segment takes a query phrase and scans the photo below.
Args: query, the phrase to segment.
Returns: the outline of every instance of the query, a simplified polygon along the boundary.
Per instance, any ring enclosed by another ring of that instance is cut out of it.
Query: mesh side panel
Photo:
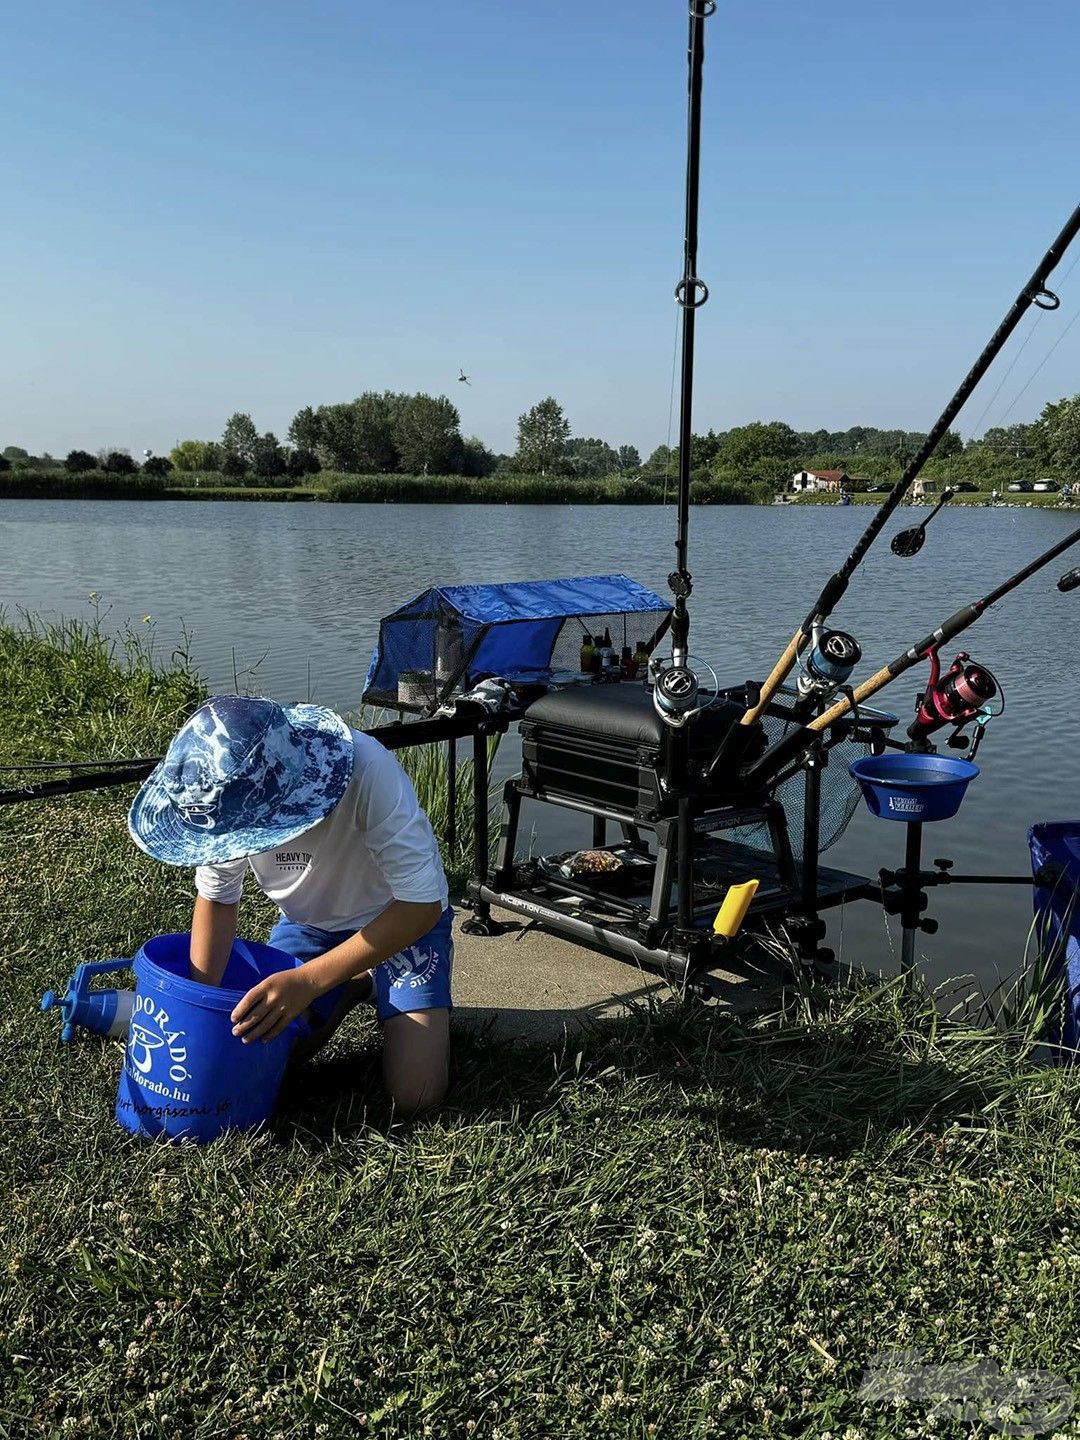
[[[603,636],[606,630],[610,635],[611,643],[618,658],[624,645],[629,645],[633,654],[639,642],[644,642],[647,650],[652,651],[659,630],[664,626],[667,616],[656,612],[628,613],[618,612],[604,615],[569,617],[563,622],[552,651],[551,665],[553,669],[579,670],[580,666],[580,651],[586,636]]]
[[[821,778],[820,827],[819,849],[825,851],[841,837],[860,803],[860,787],[848,771],[850,763],[870,753],[870,745],[846,739],[831,748]],[[775,790],[775,796],[782,803],[787,819],[792,847],[797,859],[802,858],[805,805],[805,773],[799,771]],[[771,842],[765,825],[753,825],[725,832],[725,837],[756,850],[771,852]],[[791,721],[765,714],[760,720],[770,746],[789,732]]]
[[[364,696],[366,702],[396,708],[400,706],[417,710],[433,709],[442,701],[453,682],[463,679],[465,667],[488,627],[461,617],[448,606],[434,604],[431,609],[416,615],[396,616],[384,622],[380,629],[379,655],[377,667]]]

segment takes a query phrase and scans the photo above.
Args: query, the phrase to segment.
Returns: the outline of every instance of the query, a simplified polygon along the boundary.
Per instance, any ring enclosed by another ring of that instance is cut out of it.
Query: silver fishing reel
[[[657,667],[650,672],[653,683],[653,703],[658,715],[665,724],[673,728],[681,728],[692,718],[715,703],[719,689],[716,673],[708,663],[687,654],[681,664],[673,661]],[[697,671],[689,665],[691,660],[709,672],[713,689],[701,704],[701,689]]]
[[[816,696],[824,698],[830,696],[841,686],[845,685],[862,657],[861,647],[856,639],[847,632],[816,627],[810,643],[803,652],[801,659],[802,669],[797,681],[797,688],[802,697]]]

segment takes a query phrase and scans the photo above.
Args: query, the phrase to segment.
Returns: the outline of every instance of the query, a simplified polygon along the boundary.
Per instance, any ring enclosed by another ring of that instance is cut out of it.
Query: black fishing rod
[[[1080,229],[1080,205],[1073,212],[920,447],[839,570],[826,583],[813,608],[784,651],[761,689],[757,701],[745,711],[740,723],[745,727],[753,724],[787,678],[803,646],[817,628],[826,621],[847,590],[851,576],[925,464],[1031,304],[1045,310],[1056,310],[1060,304],[1059,297],[1047,288],[1046,281]]]
[[[1071,547],[1080,542],[1080,527],[1048,549],[985,596],[961,608],[921,641],[905,651],[804,727],[798,727],[772,747],[760,760],[746,771],[743,778],[750,789],[766,785],[823,733],[826,729],[921,661],[936,655],[940,647],[967,629],[987,610]],[[1068,590],[1080,586],[1080,570],[1070,572],[1058,582],[1058,588]]]
[[[708,289],[697,273],[702,78],[704,55],[704,21],[716,11],[716,0],[690,0],[689,21],[687,154],[683,275],[675,289],[675,298],[683,310],[682,331],[676,567],[667,579],[675,601],[671,627],[673,668],[683,669],[687,662],[689,621],[687,600],[692,590],[692,579],[688,567],[688,540],[692,434],[693,373],[696,311],[708,300]]]

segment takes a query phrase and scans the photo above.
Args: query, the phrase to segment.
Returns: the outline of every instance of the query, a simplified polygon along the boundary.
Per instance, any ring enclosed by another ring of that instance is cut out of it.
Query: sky
[[[681,272],[686,109],[686,0],[183,0],[2,0],[5,79],[0,91],[0,442],[61,455],[72,447],[166,451],[181,438],[214,438],[235,409],[283,437],[295,410],[382,389],[447,393],[460,409],[463,432],[512,451],[518,415],[549,393],[562,403],[574,432],[649,451],[669,439],[676,310],[672,292]],[[1075,155],[1080,123],[1080,11],[1071,0],[908,0],[901,6],[854,0],[723,0],[707,23],[699,270],[712,295],[697,321],[696,431],[779,417],[799,428],[930,427],[1079,198]],[[1080,390],[1080,326],[1059,339],[1080,306],[1080,271],[1061,286],[1062,310],[1043,318],[980,426],[1033,418],[1046,401]],[[1029,318],[959,421],[969,436],[1033,322]],[[1018,401],[1015,397],[1057,339],[1058,347]]]

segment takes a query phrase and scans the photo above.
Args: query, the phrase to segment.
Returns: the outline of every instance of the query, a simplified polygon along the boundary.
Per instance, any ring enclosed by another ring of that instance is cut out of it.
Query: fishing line
[[[1023,353],[1044,315],[1045,311],[1039,310],[1029,328],[1026,336],[984,409],[971,427],[969,434],[969,443],[974,442],[982,424]]]
[[[979,426],[981,426],[995,401],[1005,388],[1005,384],[1017,365],[1017,362],[1023,354],[1028,342],[1038,329],[1038,325],[1047,312],[1041,307],[1028,329],[1027,336],[1024,336],[1024,343],[1022,343],[1020,348],[1012,359],[1012,363],[1009,366],[1007,372],[1001,377],[1001,381],[994,393],[989,399],[982,414],[971,427],[971,438],[974,440],[979,431]],[[1077,265],[1080,265],[1080,254],[1073,262],[1061,278],[1061,288],[1065,286],[1069,276],[1072,274]],[[1000,416],[1003,421],[1009,410],[1005,410],[1005,415]],[[998,425],[1001,425],[1001,420],[998,420]],[[1034,375],[1030,378],[1034,381]],[[1059,337],[1062,341],[1064,336]],[[1014,405],[1018,402],[1013,401]],[[1011,405],[1008,409],[1012,409]]]
[[[1025,384],[1010,403],[1000,418],[999,424],[1004,422],[1018,402],[1067,335],[1080,316],[1080,307],[1075,313]]]
[[[664,473],[664,484],[663,503],[666,507],[668,492],[668,481],[671,477],[671,441],[676,375],[679,348],[680,326],[683,316],[682,307],[676,307],[675,328],[669,402],[669,412],[666,444],[668,452],[668,463]]]

